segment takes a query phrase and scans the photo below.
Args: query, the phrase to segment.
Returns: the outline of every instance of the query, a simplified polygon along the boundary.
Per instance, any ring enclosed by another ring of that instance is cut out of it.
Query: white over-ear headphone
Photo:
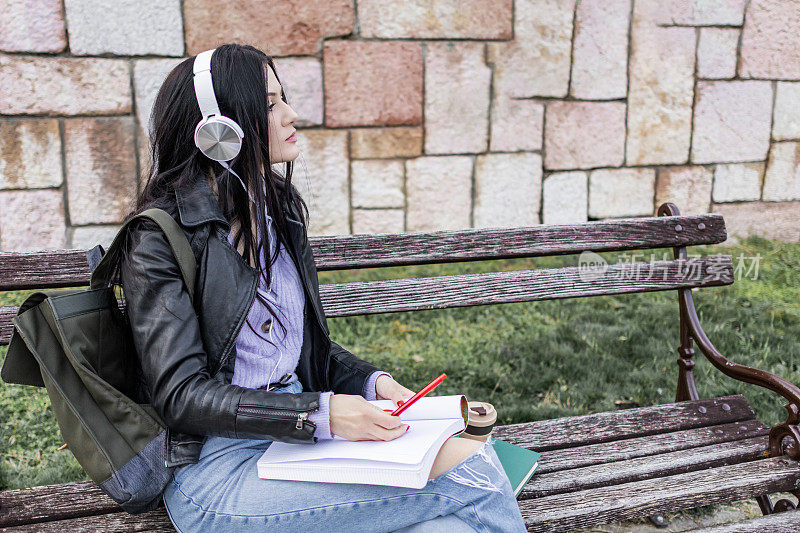
[[[216,49],[212,49],[197,54],[193,66],[193,77],[195,93],[203,118],[196,126],[194,134],[194,142],[203,154],[216,161],[228,161],[234,158],[240,152],[244,135],[242,128],[233,120],[228,117],[221,115],[214,91],[211,74],[211,61],[213,53]]]
[[[231,118],[221,115],[214,91],[211,73],[211,59],[216,48],[197,54],[193,63],[193,83],[198,104],[203,117],[195,128],[194,141],[199,150],[207,157],[218,162],[230,172],[236,176],[254,204],[255,200],[241,178],[230,166],[227,162],[236,157],[240,152],[244,135],[242,128]]]

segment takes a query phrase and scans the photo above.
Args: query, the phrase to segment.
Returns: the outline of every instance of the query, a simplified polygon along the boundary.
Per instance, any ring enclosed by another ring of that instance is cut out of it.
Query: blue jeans
[[[418,489],[390,486],[273,480],[258,478],[256,462],[273,441],[256,439],[236,439],[208,436],[197,463],[183,466],[176,470],[163,495],[165,506],[173,524],[180,533],[207,531],[211,532],[272,531],[378,532],[399,531],[410,533],[450,531],[461,532],[525,532],[525,526],[511,486],[492,447],[486,443],[463,461]],[[283,392],[302,392],[302,385],[297,381],[276,391]]]

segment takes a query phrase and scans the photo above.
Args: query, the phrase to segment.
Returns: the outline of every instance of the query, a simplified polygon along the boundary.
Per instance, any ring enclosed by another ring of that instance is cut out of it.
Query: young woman
[[[491,446],[458,437],[448,439],[438,455],[426,487],[421,489],[355,484],[315,483],[259,479],[255,463],[273,440],[311,443],[337,435],[350,440],[394,440],[409,427],[367,401],[376,399],[407,400],[413,393],[386,373],[331,341],[319,294],[316,268],[306,232],[308,211],[292,182],[292,162],[299,154],[294,124],[297,115],[289,104],[271,58],[252,46],[225,44],[209,54],[213,90],[220,114],[237,122],[243,133],[240,151],[228,163],[209,158],[195,145],[194,131],[203,117],[193,82],[193,56],[172,69],[156,96],[150,126],[152,167],[147,170],[147,182],[131,215],[156,206],[171,213],[188,237],[197,261],[197,276],[192,300],[165,235],[151,221],[138,221],[130,230],[118,272],[141,366],[140,390],[167,424],[166,465],[176,467],[162,498],[172,521],[179,531],[311,530],[324,531],[524,531],[524,524],[510,485]],[[285,162],[282,174],[272,167]]]

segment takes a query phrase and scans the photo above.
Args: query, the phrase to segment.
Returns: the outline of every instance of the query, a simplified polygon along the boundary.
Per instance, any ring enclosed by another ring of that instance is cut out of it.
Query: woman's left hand
[[[396,406],[399,400],[405,401],[411,398],[414,394],[414,392],[401,385],[388,375],[382,374],[377,379],[375,385],[377,399],[382,400],[388,399],[393,401]]]

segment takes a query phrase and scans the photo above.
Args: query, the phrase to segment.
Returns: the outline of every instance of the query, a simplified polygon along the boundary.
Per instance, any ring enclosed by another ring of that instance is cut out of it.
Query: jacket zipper
[[[302,429],[304,421],[308,420],[309,412],[305,411],[285,410],[268,408],[264,407],[250,406],[239,406],[237,411],[241,413],[245,413],[253,415],[273,415],[291,417],[297,417],[296,429]]]
[[[165,449],[165,461],[164,463],[166,468],[170,468],[168,462],[170,457],[169,454],[170,432],[169,427],[165,427],[165,445],[164,443]]]
[[[306,412],[302,412],[298,414],[298,419],[295,427],[299,430],[302,429],[303,423],[308,418],[309,414]]]

